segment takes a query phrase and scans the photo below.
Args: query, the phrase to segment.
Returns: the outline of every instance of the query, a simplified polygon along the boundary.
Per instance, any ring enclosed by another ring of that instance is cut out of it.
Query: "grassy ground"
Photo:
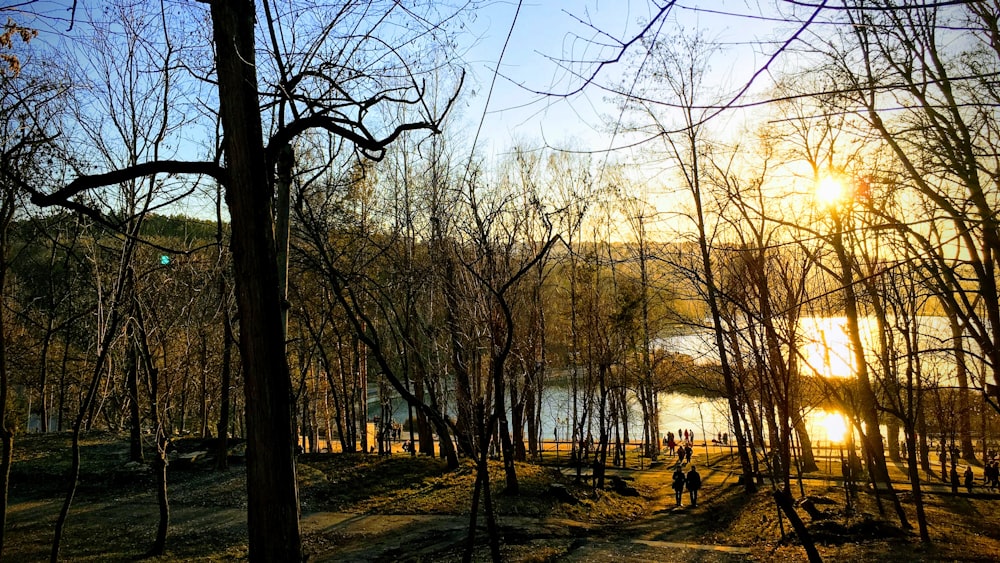
[[[697,507],[674,508],[669,461],[649,467],[649,460],[632,459],[629,468],[614,470],[639,496],[594,489],[586,479],[577,483],[573,470],[552,465],[518,464],[520,495],[505,495],[501,467],[493,465],[491,475],[498,519],[504,535],[503,554],[508,561],[679,561],[802,560],[805,556],[787,521],[780,517],[766,487],[751,497],[739,486],[727,452],[716,450],[695,458],[706,484]],[[467,539],[474,472],[469,464],[448,473],[439,459],[403,456],[333,455],[302,455],[298,463],[304,548],[312,561],[459,561]],[[1000,500],[982,495],[954,495],[939,486],[926,498],[932,543],[922,544],[914,531],[902,529],[888,502],[882,516],[874,495],[859,490],[851,513],[845,512],[843,489],[821,472],[803,481],[802,487],[823,515],[814,521],[801,511],[825,560],[954,561],[1000,561]],[[152,541],[158,515],[149,468],[126,465],[128,444],[118,436],[92,432],[84,441],[80,489],[74,500],[60,554],[65,561],[133,561],[142,558]],[[232,561],[246,558],[245,468],[237,465],[220,474],[208,461],[187,466],[177,462],[170,467],[171,523],[167,554],[149,561]],[[16,442],[3,561],[36,561],[48,559],[55,520],[66,489],[65,475],[69,462],[67,435],[26,435]],[[488,560],[483,518],[479,515],[475,559]],[[578,500],[574,505],[554,495],[554,483]],[[912,499],[903,495],[909,520],[916,525]],[[183,451],[198,448],[196,440],[178,444]]]

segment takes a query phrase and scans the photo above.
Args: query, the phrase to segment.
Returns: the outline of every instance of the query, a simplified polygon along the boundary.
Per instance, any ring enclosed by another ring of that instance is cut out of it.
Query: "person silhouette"
[[[685,481],[689,493],[692,506],[697,506],[698,491],[701,487],[701,477],[693,464],[687,475]]]
[[[672,487],[675,493],[676,506],[682,506],[682,494],[684,489],[686,478],[679,464],[675,470],[674,475],[673,473]]]

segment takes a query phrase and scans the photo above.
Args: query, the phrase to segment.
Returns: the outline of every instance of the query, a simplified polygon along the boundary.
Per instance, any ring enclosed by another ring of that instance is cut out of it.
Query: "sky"
[[[596,50],[591,44],[596,32],[575,18],[588,18],[615,35],[630,33],[629,21],[643,16],[623,17],[623,11],[612,9],[612,2],[573,2],[529,0],[518,6],[516,2],[497,2],[480,11],[473,33],[482,33],[481,41],[471,47],[467,61],[476,78],[476,95],[468,111],[469,118],[476,119],[484,115],[482,143],[503,146],[515,141],[565,143],[574,138],[591,141],[602,136],[600,114],[614,110],[602,100],[602,95],[585,91],[569,98],[541,95],[536,92],[567,93],[579,86],[580,80],[561,67],[558,59],[580,59],[594,56]],[[493,74],[498,69],[493,90],[486,106]],[[510,38],[504,51],[504,43],[509,32]],[[624,5],[639,4],[635,2],[620,2]]]
[[[516,143],[532,148],[546,146],[601,155],[613,148],[628,145],[632,140],[612,128],[622,115],[605,91],[592,85],[566,97],[584,83],[579,73],[589,76],[596,67],[579,65],[579,61],[608,60],[620,55],[620,41],[632,40],[655,15],[665,0],[487,0],[469,21],[468,31],[459,38],[460,61],[471,75],[465,86],[469,95],[464,97],[455,122],[461,134],[474,141],[477,153],[494,158]],[[775,0],[687,0],[674,2],[658,31],[665,34],[703,29],[710,39],[724,41],[727,51],[713,63],[712,78],[722,90],[735,90],[745,83],[775,49],[775,43],[759,40],[776,34],[775,23],[759,17],[774,10]],[[595,79],[599,85],[631,81],[635,78],[624,61],[603,67]],[[33,7],[65,18],[67,3],[60,0],[42,0]],[[93,0],[81,0],[80,5],[101,5]],[[628,151],[614,151],[608,155],[624,156]],[[757,84],[770,83],[766,75]]]
[[[470,34],[481,38],[468,48],[465,58],[476,79],[476,96],[465,111],[468,118],[476,121],[485,115],[478,145],[500,150],[516,141],[532,145],[547,144],[565,148],[601,151],[626,144],[626,140],[613,136],[607,124],[620,114],[601,89],[590,87],[571,97],[539,95],[537,91],[564,94],[580,87],[581,79],[560,66],[557,60],[606,60],[617,54],[612,39],[624,41],[635,37],[658,8],[647,0],[523,0],[506,0],[492,3],[479,11]],[[659,31],[664,32],[703,30],[709,38],[725,42],[725,52],[713,65],[712,78],[721,89],[735,90],[747,82],[777,46],[767,38],[781,35],[781,23],[760,17],[774,12],[771,1],[759,5],[755,0],[689,0],[675,3]],[[612,64],[602,70],[597,80],[606,83],[622,76],[631,81],[624,64]],[[495,68],[500,70],[487,106],[487,95]],[[770,84],[766,75],[756,80],[759,85]],[[511,37],[504,51],[504,43],[509,32]]]
[[[654,29],[665,35],[680,30],[703,30],[709,38],[727,43],[726,52],[713,67],[713,76],[725,90],[744,83],[774,49],[773,43],[758,43],[763,38],[775,35],[775,23],[760,16],[773,16],[779,2],[770,0],[491,0],[485,0],[470,19],[467,31],[458,38],[457,51],[471,78],[466,87],[471,94],[462,110],[462,124],[473,138],[481,118],[483,123],[476,148],[501,151],[515,142],[577,149],[604,150],[624,143],[610,134],[608,123],[616,121],[620,113],[601,89],[592,86],[573,96],[561,96],[580,87],[583,79],[572,72],[592,73],[594,66],[581,66],[578,61],[611,59],[621,51],[614,42],[633,39],[664,4],[672,4],[662,25]],[[48,20],[39,23],[66,21],[68,2],[61,0],[36,0],[29,9],[46,13]],[[634,79],[623,62],[603,67],[596,81],[606,84]],[[94,0],[81,0],[79,6],[102,6]],[[640,45],[632,45],[631,52],[638,52]],[[539,92],[556,94],[547,97]]]

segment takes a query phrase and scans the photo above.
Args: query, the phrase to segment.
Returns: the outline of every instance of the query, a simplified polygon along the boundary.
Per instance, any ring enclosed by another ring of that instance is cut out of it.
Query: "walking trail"
[[[510,560],[519,560],[518,553],[531,554],[533,559],[547,551],[557,555],[557,560],[577,562],[640,561],[744,561],[750,552],[750,548],[700,543],[697,539],[704,535],[705,523],[713,519],[714,497],[737,481],[725,464],[714,467],[696,464],[704,482],[697,507],[688,506],[688,493],[684,492],[684,506],[676,507],[670,483],[673,470],[673,458],[665,458],[669,461],[639,470],[611,470],[608,474],[615,474],[642,488],[650,503],[645,517],[610,530],[578,521],[555,518],[505,517],[500,518],[506,546],[513,549]],[[320,542],[327,538],[331,545],[308,545],[312,561],[375,561],[460,560],[469,525],[469,517],[430,515],[364,515],[322,512],[303,515],[302,530]],[[485,543],[485,532],[481,531],[476,540]]]

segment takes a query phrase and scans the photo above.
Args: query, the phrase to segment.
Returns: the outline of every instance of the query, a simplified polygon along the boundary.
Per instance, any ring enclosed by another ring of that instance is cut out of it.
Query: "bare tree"
[[[987,194],[998,171],[992,153],[997,141],[993,111],[997,94],[988,84],[998,51],[996,9],[988,3],[964,3],[953,6],[933,5],[871,12],[857,3],[848,3],[837,15],[851,24],[851,34],[826,49],[835,68],[834,78],[843,86],[846,103],[863,108],[861,115],[889,148],[905,173],[907,192],[933,210],[934,216],[950,225],[945,233],[900,217],[895,221],[912,239],[916,258],[924,264],[950,313],[957,316],[981,350],[992,371],[993,385],[1000,385],[1000,348],[995,337],[1000,315],[993,256],[1000,247],[995,201]],[[953,42],[949,36],[967,29],[978,32],[962,35],[969,41]],[[961,256],[952,251],[961,246]]]
[[[424,112],[421,120],[377,128],[366,121],[368,110],[382,103],[421,103],[421,85],[399,65],[401,81],[372,82],[376,89],[351,95],[348,74],[336,74],[333,63],[338,52],[357,53],[360,48],[374,45],[403,63],[403,51],[377,41],[377,31],[359,36],[334,36],[335,24],[316,34],[314,48],[299,50],[275,43],[280,49],[305,54],[290,66],[278,62],[273,88],[261,86],[264,78],[257,64],[256,3],[246,0],[221,0],[212,2],[207,13],[193,14],[194,21],[206,15],[212,23],[212,43],[215,49],[215,81],[223,139],[224,163],[154,159],[129,165],[101,174],[83,174],[64,188],[49,193],[27,184],[37,205],[60,205],[94,214],[74,197],[91,189],[156,174],[205,175],[224,185],[230,214],[237,299],[240,313],[240,345],[245,377],[246,417],[248,432],[248,516],[251,560],[301,560],[291,418],[289,369],[284,352],[273,223],[271,169],[279,150],[308,129],[321,130],[348,141],[366,153],[377,157],[393,141],[408,130],[436,130],[441,117]],[[266,100],[291,97],[302,102],[302,111],[275,122],[274,131],[265,145],[260,103],[261,95]],[[387,16],[410,17],[399,5],[362,2],[343,6],[332,12],[363,18],[366,8]],[[278,23],[269,27],[277,34],[298,12],[276,14]],[[343,51],[344,43],[328,48],[345,39],[353,50]],[[361,111],[351,117],[345,108]],[[262,21],[275,22],[267,12]]]
[[[7,66],[0,70],[0,166],[0,296],[6,301],[8,294],[8,274],[11,250],[10,228],[12,220],[23,204],[23,197],[17,182],[30,181],[39,175],[49,133],[48,110],[45,106],[59,89],[46,80],[40,79],[36,82],[29,76],[20,74],[20,61],[15,55],[0,51],[0,58]],[[14,422],[9,412],[10,396],[12,388],[8,362],[8,344],[7,315],[0,312],[0,449],[0,553],[2,557],[5,536],[10,472],[13,459],[14,437]],[[0,49],[10,49],[12,36],[20,30],[9,21],[0,40]],[[22,29],[19,35],[26,42],[33,33]]]

